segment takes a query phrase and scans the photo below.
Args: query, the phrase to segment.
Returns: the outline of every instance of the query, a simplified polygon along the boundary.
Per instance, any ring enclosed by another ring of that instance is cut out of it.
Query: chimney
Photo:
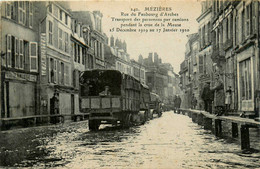
[[[157,66],[159,64],[159,60],[158,55],[155,51],[154,56],[154,62]]]
[[[138,62],[141,64],[143,64],[143,56],[140,54],[138,58]]]
[[[148,58],[148,64],[152,64],[153,62],[153,58],[152,60],[153,54],[154,53],[149,53]]]

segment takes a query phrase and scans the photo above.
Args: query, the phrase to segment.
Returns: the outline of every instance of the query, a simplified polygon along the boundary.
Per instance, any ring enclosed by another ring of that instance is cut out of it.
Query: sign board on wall
[[[47,34],[43,33],[41,35],[41,73],[42,75],[46,75],[46,35]]]

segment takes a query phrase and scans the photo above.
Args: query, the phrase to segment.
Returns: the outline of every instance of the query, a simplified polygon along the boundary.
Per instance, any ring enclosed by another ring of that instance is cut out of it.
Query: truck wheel
[[[88,126],[89,124],[89,130],[94,131],[98,130],[100,125],[100,121],[96,120],[89,120]]]

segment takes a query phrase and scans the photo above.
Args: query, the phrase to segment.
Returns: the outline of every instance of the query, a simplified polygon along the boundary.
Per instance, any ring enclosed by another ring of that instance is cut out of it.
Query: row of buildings
[[[250,115],[258,116],[259,112],[260,87],[259,84],[260,75],[259,56],[260,58],[259,49],[259,1],[255,0],[241,1],[215,0],[206,0],[201,2],[202,10],[201,14],[197,19],[199,26],[198,32],[188,36],[188,40],[186,47],[185,59],[180,66],[181,84],[186,102],[182,106],[190,109],[191,105],[190,95],[194,94],[198,101],[197,107],[198,109],[203,108],[203,102],[200,96],[205,83],[214,83],[214,75],[219,73],[224,83],[224,91],[226,91],[230,85],[232,91],[231,108],[235,114],[240,114],[241,112],[245,112]]]
[[[133,76],[146,85],[146,65],[141,55],[139,61],[132,60],[127,52],[127,43],[113,37],[108,38],[102,29],[102,19],[103,15],[98,11],[71,11],[68,3],[63,2],[33,1],[7,1],[1,3],[1,14],[0,18],[1,32],[1,68],[0,85],[1,91],[0,95],[1,99],[1,118],[20,117],[38,115],[46,115],[50,114],[50,101],[56,91],[59,93],[59,112],[62,114],[74,114],[79,113],[79,80],[80,72],[91,69],[114,69]],[[163,75],[171,75],[170,81],[174,81],[173,76],[173,69],[171,68],[171,73],[167,72]],[[158,93],[159,89],[153,88],[154,92]],[[173,82],[171,82],[168,87],[173,87]],[[164,91],[165,95],[169,93]]]

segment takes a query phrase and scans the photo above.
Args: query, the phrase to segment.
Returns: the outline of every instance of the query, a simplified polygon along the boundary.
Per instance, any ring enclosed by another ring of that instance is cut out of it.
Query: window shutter
[[[54,83],[57,83],[57,60],[54,59]]]
[[[257,21],[256,23],[257,19],[256,21],[257,11],[257,3],[260,3],[258,2],[252,2],[252,32],[253,34],[257,33]]]
[[[33,26],[33,2],[29,2],[29,27],[32,28]]]
[[[6,54],[7,67],[11,67],[12,63],[11,65],[11,53],[12,47],[11,43],[12,45],[11,36],[9,33],[6,37],[7,43],[7,56]]]
[[[57,84],[61,84],[61,62],[57,61]]]
[[[48,77],[48,81],[50,84],[51,80],[51,63],[50,58],[47,58],[48,74],[49,75]]]
[[[19,49],[18,47],[20,62],[20,66],[18,67],[23,68],[24,68],[24,46],[23,41],[21,38],[19,41]]]
[[[7,18],[11,18],[11,2],[6,2],[6,16]]]
[[[69,67],[66,63],[65,68],[65,84],[68,85],[69,85]]]
[[[37,54],[37,42],[30,42],[30,71],[35,72],[37,72],[38,65]]]
[[[19,41],[17,37],[15,37],[14,45],[14,49],[15,61],[15,68],[20,68],[20,65],[19,62],[20,64],[19,60],[20,62],[19,55],[19,50],[18,49],[19,45]]]

